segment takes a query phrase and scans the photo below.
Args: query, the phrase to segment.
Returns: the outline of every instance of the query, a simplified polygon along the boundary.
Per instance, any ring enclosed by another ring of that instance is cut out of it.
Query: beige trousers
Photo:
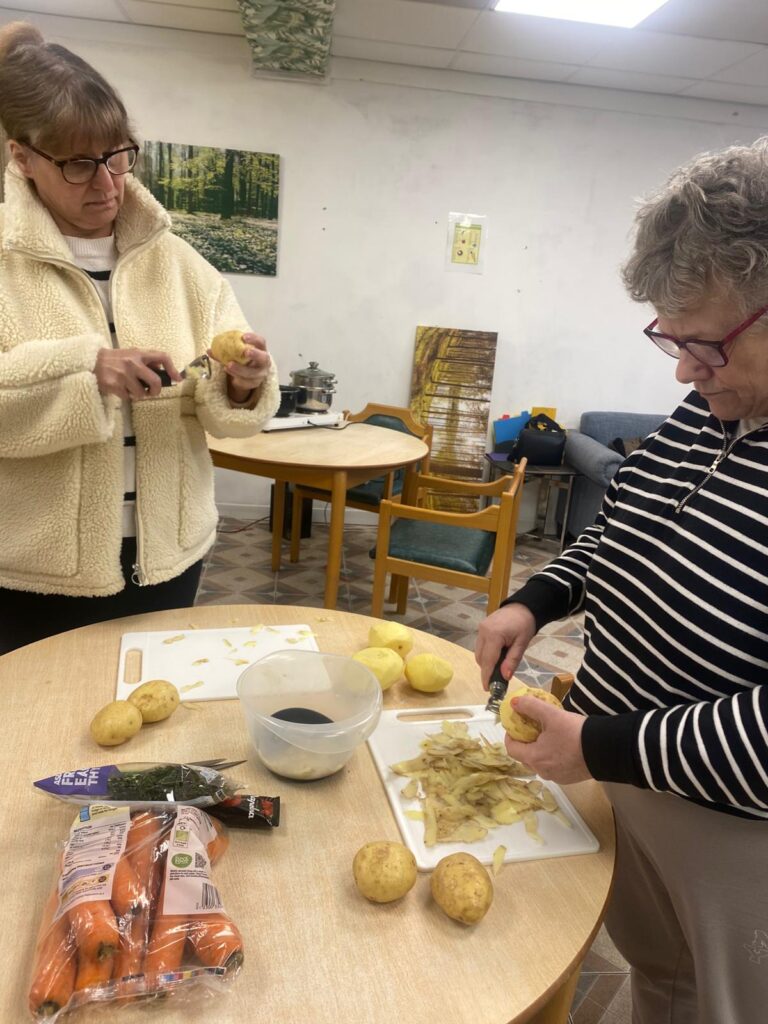
[[[615,883],[606,923],[612,941],[632,966],[633,1024],[765,1024],[768,1020],[768,822],[744,819],[708,809],[671,795],[608,782],[604,787],[614,807],[617,826],[617,859]]]

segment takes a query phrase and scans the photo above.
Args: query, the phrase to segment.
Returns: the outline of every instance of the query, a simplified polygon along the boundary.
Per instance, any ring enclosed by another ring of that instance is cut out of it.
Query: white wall
[[[339,377],[335,408],[360,408],[368,399],[407,405],[416,325],[429,324],[499,332],[492,416],[537,404],[554,405],[565,425],[575,425],[583,409],[668,410],[685,390],[674,381],[674,363],[655,351],[640,333],[652,314],[626,298],[617,271],[627,251],[635,198],[660,183],[673,168],[701,150],[753,139],[768,129],[768,109],[338,60],[328,85],[253,77],[244,40],[52,17],[36,17],[43,31],[91,61],[120,89],[143,138],[280,153],[282,174],[278,276],[273,278],[234,276],[230,279],[253,326],[267,336],[285,384],[289,373],[314,359]],[[490,222],[484,276],[445,272],[446,215],[451,209],[486,214]],[[225,507],[264,505],[267,482],[217,470],[219,502]],[[0,24],[14,17],[4,10]]]

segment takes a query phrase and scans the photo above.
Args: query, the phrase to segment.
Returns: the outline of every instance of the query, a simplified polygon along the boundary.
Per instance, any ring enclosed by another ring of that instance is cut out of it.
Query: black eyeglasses
[[[658,322],[658,318],[654,319],[643,332],[660,350],[674,358],[679,359],[681,350],[686,350],[700,362],[711,367],[721,367],[727,365],[729,358],[724,348],[768,311],[768,306],[764,306],[738,326],[720,341],[708,341],[692,338],[683,341],[653,329]]]
[[[112,175],[121,175],[129,172],[135,165],[139,151],[139,146],[135,144],[108,153],[100,158],[74,158],[63,160],[58,160],[28,143],[23,143],[26,147],[47,160],[59,168],[66,182],[73,184],[83,184],[91,181],[96,176],[99,166],[103,164]]]

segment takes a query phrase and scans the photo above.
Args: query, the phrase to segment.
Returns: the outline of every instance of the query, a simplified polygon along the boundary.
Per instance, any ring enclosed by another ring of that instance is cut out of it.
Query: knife
[[[501,666],[508,652],[509,647],[502,647],[500,654],[489,679],[489,697],[485,710],[493,712],[498,718],[500,709],[500,704],[507,692],[509,681],[502,676],[501,671]]]

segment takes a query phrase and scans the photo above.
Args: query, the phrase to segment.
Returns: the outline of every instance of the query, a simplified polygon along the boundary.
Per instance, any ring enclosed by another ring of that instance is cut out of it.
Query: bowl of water
[[[357,747],[366,740],[378,723],[383,704],[380,683],[369,669],[350,657],[303,650],[286,650],[267,655],[244,670],[237,682],[237,693],[253,745],[259,758],[271,772],[285,778],[303,780],[320,779],[338,772],[349,760]]]

